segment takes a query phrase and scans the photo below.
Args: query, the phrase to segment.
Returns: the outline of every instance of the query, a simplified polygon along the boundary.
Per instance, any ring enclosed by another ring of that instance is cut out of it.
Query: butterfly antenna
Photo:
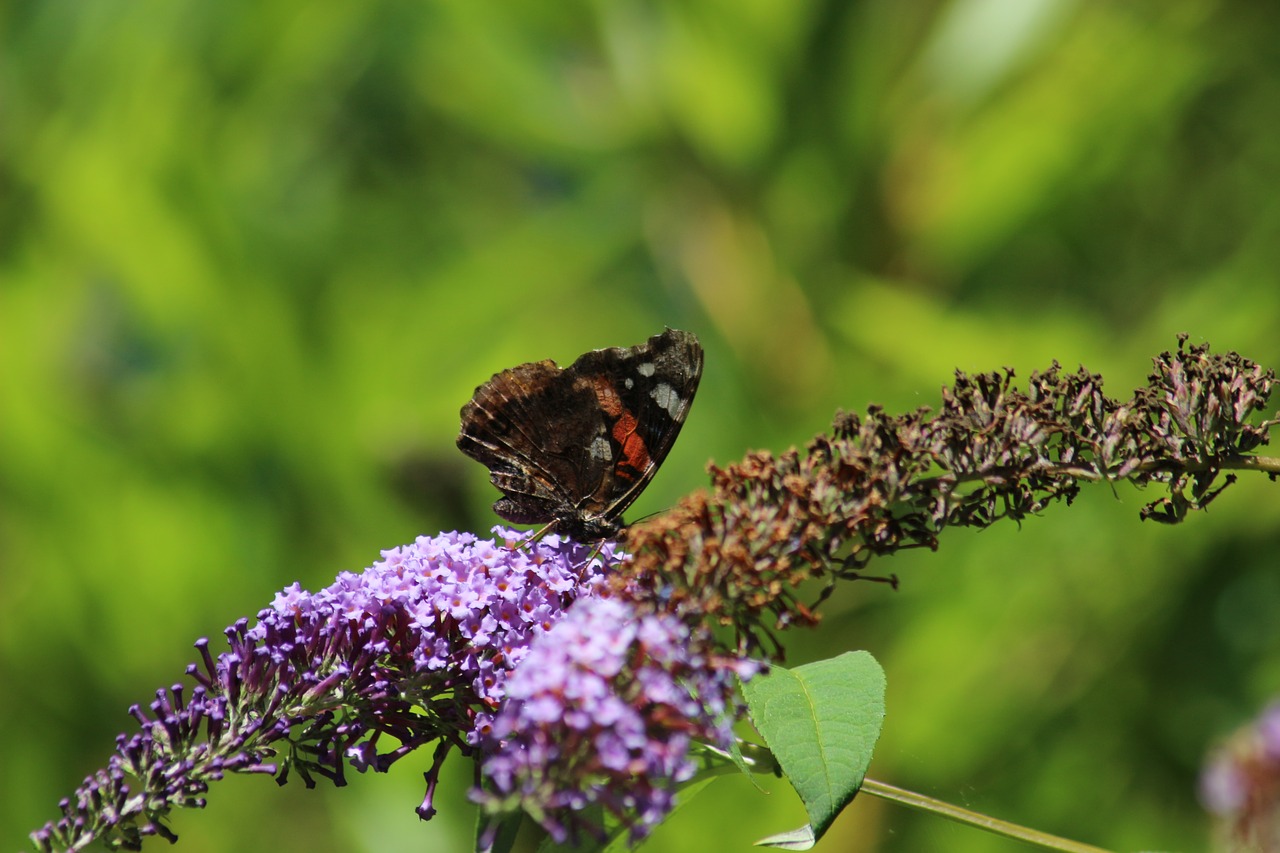
[[[645,515],[634,521],[627,524],[626,527],[630,527],[660,515],[662,511],[660,510]]]

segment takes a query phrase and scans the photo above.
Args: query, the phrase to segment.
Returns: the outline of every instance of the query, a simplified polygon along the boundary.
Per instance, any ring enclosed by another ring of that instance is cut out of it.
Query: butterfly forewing
[[[605,415],[613,460],[607,475],[590,496],[591,508],[617,518],[635,501],[669,453],[686,417],[700,379],[703,362],[702,348],[691,333],[669,330],[639,347],[600,350],[585,354],[571,368],[595,389],[599,408]]]

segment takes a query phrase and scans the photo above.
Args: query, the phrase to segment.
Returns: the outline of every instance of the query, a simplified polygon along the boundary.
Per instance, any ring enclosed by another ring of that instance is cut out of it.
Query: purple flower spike
[[[481,739],[484,786],[472,795],[495,815],[520,807],[535,817],[557,842],[576,841],[581,829],[601,835],[601,828],[586,823],[579,814],[590,805],[601,804],[630,829],[632,842],[642,839],[672,809],[676,785],[691,778],[698,768],[689,751],[696,739],[725,749],[732,739],[734,674],[751,672],[734,661],[716,661],[701,650],[709,644],[672,616],[656,614],[637,616],[628,603],[595,597],[579,601],[550,631],[536,640],[522,663],[505,682],[507,700]]]
[[[507,696],[507,674],[529,654],[533,641],[556,624],[575,600],[594,594],[605,571],[623,559],[608,543],[596,550],[553,536],[513,549],[525,534],[495,527],[502,544],[463,533],[449,533],[383,552],[382,559],[360,574],[342,573],[331,586],[312,595],[294,584],[280,592],[251,628],[244,618],[224,631],[231,649],[213,658],[204,639],[195,644],[201,661],[187,668],[195,686],[189,692],[180,685],[156,693],[154,701],[130,708],[142,732],[121,736],[106,768],[86,779],[74,796],[59,803],[64,816],[30,835],[39,851],[78,850],[97,840],[111,847],[137,850],[147,836],[176,837],[163,821],[174,807],[203,807],[208,784],[228,772],[276,772],[282,784],[293,770],[310,786],[316,774],[343,785],[345,764],[382,771],[420,745],[439,741],[420,815],[425,819],[435,812],[431,802],[441,761],[451,748],[469,754],[489,733],[494,714]],[[384,733],[401,744],[391,752],[379,753],[376,746]]]
[[[1224,849],[1241,850],[1280,850],[1280,701],[1266,709],[1256,720],[1233,735],[1207,762],[1200,779],[1200,794],[1203,805],[1215,818]]]

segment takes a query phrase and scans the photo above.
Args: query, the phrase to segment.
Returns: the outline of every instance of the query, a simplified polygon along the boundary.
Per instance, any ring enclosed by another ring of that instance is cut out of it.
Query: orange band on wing
[[[638,422],[633,414],[626,410],[614,389],[604,377],[599,377],[594,383],[594,388],[601,410],[614,420],[611,432],[613,439],[620,448],[622,458],[615,463],[614,475],[624,479],[633,480],[647,469],[651,460],[647,447],[643,439],[637,434]]]

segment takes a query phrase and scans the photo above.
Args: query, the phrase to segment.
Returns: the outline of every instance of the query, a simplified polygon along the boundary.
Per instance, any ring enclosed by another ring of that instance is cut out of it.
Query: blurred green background
[[[678,446],[631,515],[657,511],[705,482],[703,464],[804,442],[842,408],[931,406],[953,371],[1087,364],[1125,397],[1179,331],[1280,367],[1280,6],[1206,1],[963,0],[923,2],[393,2],[11,0],[0,7],[0,849],[19,849],[130,726],[124,709],[180,678],[194,640],[258,610],[294,579],[313,590],[421,533],[493,524],[486,473],[454,449],[458,409],[482,379],[518,362],[640,342],[666,325],[697,331],[708,353],[701,392]],[[1205,748],[1280,691],[1280,486],[1253,476],[1180,528],[1139,523],[1140,492],[1102,486],[1024,526],[947,534],[940,552],[885,560],[904,588],[856,584],[830,601],[822,630],[790,637],[793,663],[865,647],[887,666],[889,715],[872,776],[982,811],[1115,849],[1202,849],[1206,835],[1194,783]],[[182,850],[465,851],[471,832],[467,766],[453,762],[436,821],[416,821],[426,754],[340,790],[232,778],[210,791],[210,809],[175,816]],[[787,786],[726,779],[661,828],[650,850],[735,850],[804,821]],[[1017,851],[1021,846],[860,798],[818,849],[849,851]]]

